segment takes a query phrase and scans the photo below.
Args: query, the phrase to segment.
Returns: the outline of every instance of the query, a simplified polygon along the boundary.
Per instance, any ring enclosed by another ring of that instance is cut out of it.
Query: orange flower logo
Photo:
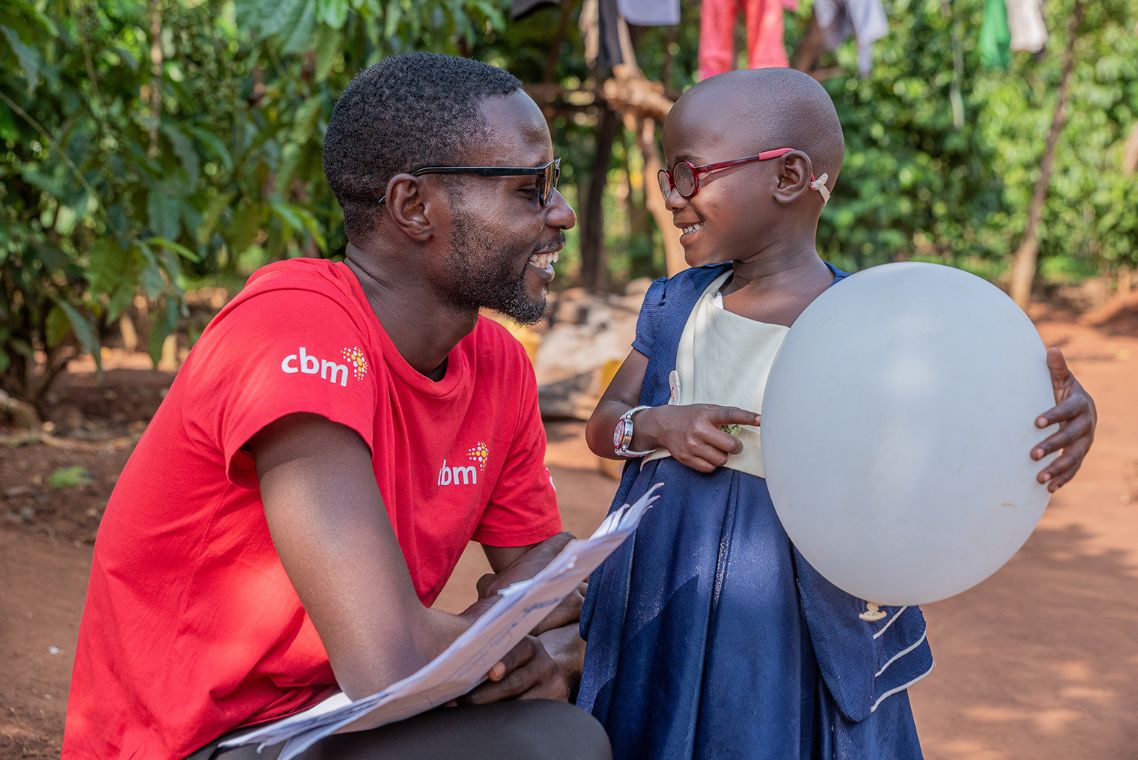
[[[344,348],[341,352],[342,356],[348,364],[352,372],[354,379],[361,380],[366,376],[369,366],[366,358],[361,348],[357,346],[350,349]]]
[[[473,447],[468,450],[467,455],[470,460],[478,464],[480,471],[485,471],[486,464],[488,460],[489,450],[486,443],[480,441]]]

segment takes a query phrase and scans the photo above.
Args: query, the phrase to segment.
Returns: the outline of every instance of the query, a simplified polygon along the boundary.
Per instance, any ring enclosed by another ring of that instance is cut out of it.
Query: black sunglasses
[[[441,166],[420,168],[409,173],[413,176],[419,176],[427,174],[470,174],[487,177],[524,176],[536,176],[539,203],[543,207],[548,206],[560,176],[560,158],[556,158],[540,167],[505,167]],[[386,196],[380,198],[378,203],[382,205]]]

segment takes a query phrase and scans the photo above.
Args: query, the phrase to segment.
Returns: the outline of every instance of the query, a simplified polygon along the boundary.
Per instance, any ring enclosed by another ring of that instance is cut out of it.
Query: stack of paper
[[[416,673],[375,694],[353,702],[340,693],[308,710],[226,741],[221,746],[226,748],[256,743],[262,746],[287,741],[278,760],[290,760],[319,740],[366,716],[377,725],[398,721],[426,711],[461,696],[485,680],[488,671],[520,641],[634,531],[646,509],[659,497],[652,495],[662,484],[657,484],[633,505],[626,505],[608,515],[590,538],[571,540],[551,562],[534,577],[503,589],[497,602],[443,652]]]

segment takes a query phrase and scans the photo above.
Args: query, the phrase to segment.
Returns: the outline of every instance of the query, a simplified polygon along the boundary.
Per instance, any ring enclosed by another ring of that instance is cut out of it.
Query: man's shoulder
[[[222,310],[215,321],[219,322],[228,318],[236,310],[248,318],[267,310],[271,312],[294,312],[299,299],[303,302],[306,313],[333,310],[337,313],[344,312],[351,316],[353,322],[358,322],[360,296],[355,292],[350,271],[333,261],[319,259],[299,258],[268,264],[252,273],[243,287]]]
[[[340,267],[336,262],[324,259],[296,258],[268,264],[254,271],[247,280],[238,297],[250,297],[257,294],[276,290],[298,289],[341,294],[350,294],[351,288]]]

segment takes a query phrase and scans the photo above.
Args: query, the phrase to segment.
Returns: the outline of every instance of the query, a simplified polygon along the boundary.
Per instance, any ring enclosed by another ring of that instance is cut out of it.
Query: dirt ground
[[[999,574],[965,595],[925,608],[937,666],[932,676],[911,691],[926,756],[933,760],[995,760],[1067,758],[1138,758],[1138,452],[1138,319],[1115,323],[1111,331],[1080,326],[1067,315],[1042,310],[1035,317],[1046,342],[1062,346],[1072,366],[1099,403],[1098,439],[1078,478],[1058,493],[1030,541]],[[88,363],[77,362],[56,389],[48,433],[31,440],[0,428],[0,672],[7,696],[0,707],[0,758],[39,758],[59,755],[70,670],[95,533],[106,499],[130,451],[170,381],[170,375],[151,370],[145,357],[111,354],[103,384],[98,383]],[[549,423],[549,460],[569,530],[589,533],[601,518],[615,485],[584,446],[581,423]],[[439,601],[440,608],[461,609],[472,597],[473,582],[487,567],[479,551],[471,547]]]

